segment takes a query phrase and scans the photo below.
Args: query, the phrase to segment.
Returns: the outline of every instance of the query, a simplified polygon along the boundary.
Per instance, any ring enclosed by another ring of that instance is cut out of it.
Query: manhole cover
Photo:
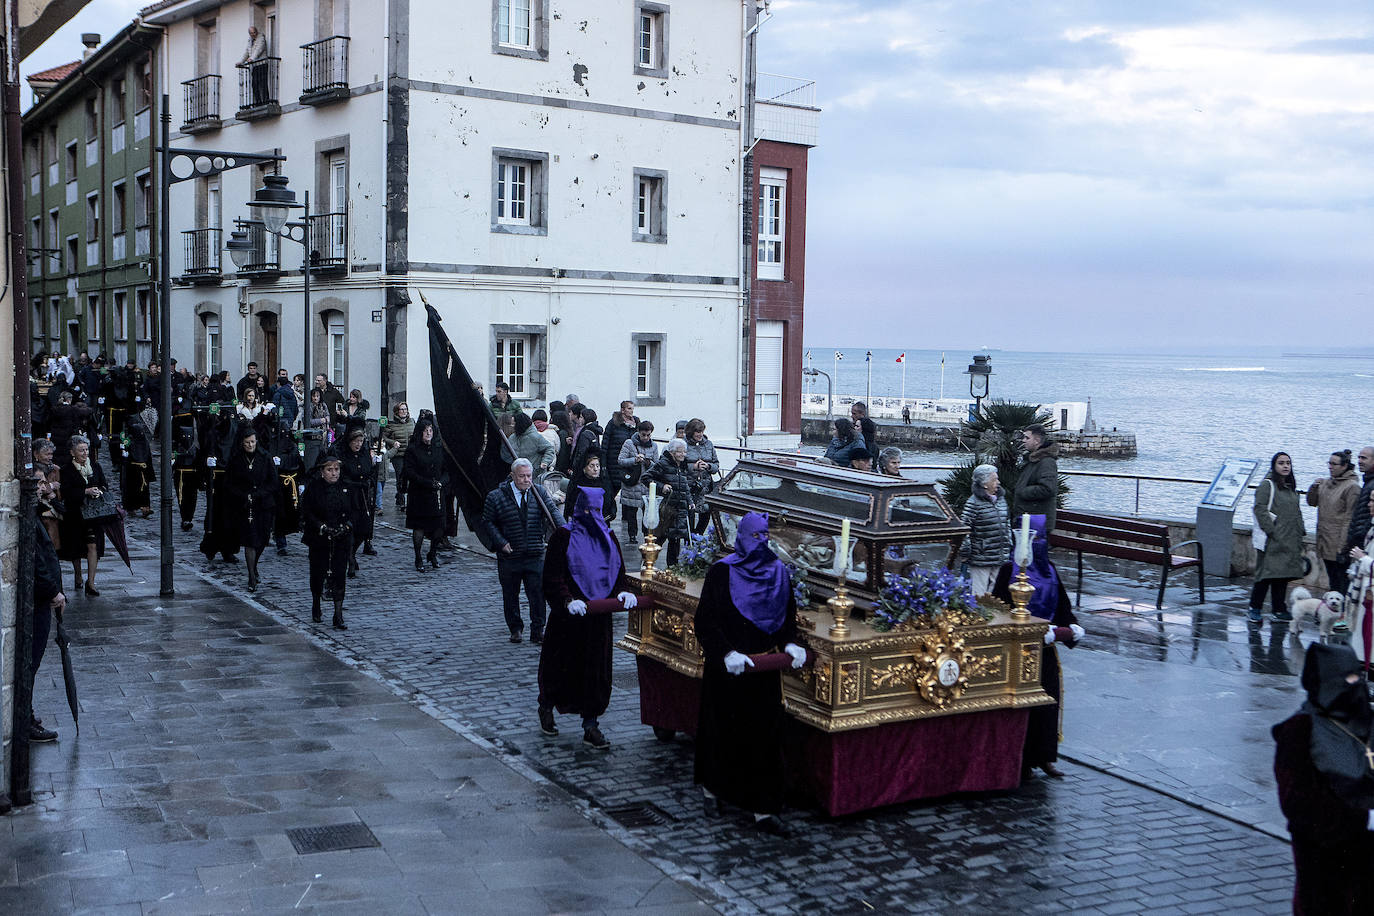
[[[366,825],[360,822],[288,829],[286,833],[298,854],[302,855],[316,853],[371,847],[380,847],[380,843]]]
[[[675,818],[651,802],[638,802],[629,804],[603,808],[605,814],[628,829],[637,829],[667,824],[673,822]]]

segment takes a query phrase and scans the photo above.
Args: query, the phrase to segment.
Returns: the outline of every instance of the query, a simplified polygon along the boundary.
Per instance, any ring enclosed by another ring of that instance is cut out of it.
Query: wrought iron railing
[[[348,72],[348,48],[350,39],[345,36],[332,36],[301,46],[303,53],[303,83],[302,96],[327,95],[347,91],[349,87]]]
[[[182,231],[184,243],[184,265],[182,275],[188,277],[208,277],[219,276],[222,272],[222,253],[221,230],[217,228],[200,228]]]
[[[310,234],[312,250],[310,260],[312,270],[335,270],[347,268],[347,214],[343,212],[310,215]]]
[[[280,251],[280,242],[277,236],[267,231],[263,222],[259,221],[235,220],[235,229],[246,232],[252,247],[252,252],[249,258],[238,270],[239,275],[272,274],[281,274]]]
[[[815,107],[816,93],[816,80],[784,76],[770,73],[760,72],[757,77],[755,96],[756,101],[811,108]]]
[[[239,109],[244,112],[279,104],[279,71],[280,57],[266,57],[235,65],[238,72],[239,96]]]
[[[216,124],[220,121],[220,85],[221,77],[217,74],[208,74],[183,82],[185,120],[182,129],[194,129],[195,127]]]

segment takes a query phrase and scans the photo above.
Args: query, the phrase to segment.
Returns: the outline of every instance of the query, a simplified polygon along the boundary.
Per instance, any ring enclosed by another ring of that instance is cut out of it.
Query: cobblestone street
[[[559,738],[541,737],[534,717],[538,647],[507,642],[491,559],[465,549],[448,555],[442,570],[414,573],[407,534],[389,524],[398,514],[388,511],[379,517],[377,557],[362,557],[362,573],[349,584],[347,633],[309,624],[304,549],[293,539],[287,558],[268,551],[261,566],[262,584],[250,600],[350,665],[374,674],[423,710],[484,747],[517,773],[555,784],[593,822],[677,880],[706,892],[724,912],[999,911],[1014,903],[1027,911],[1131,912],[1288,911],[1293,875],[1288,845],[1278,839],[1201,809],[1171,786],[1169,795],[1090,767],[1065,764],[1065,781],[1034,780],[1019,792],[906,805],[855,817],[831,819],[808,807],[788,811],[793,837],[769,839],[748,828],[741,816],[705,819],[691,781],[692,747],[687,738],[662,743],[640,722],[633,657],[615,652],[615,693],[602,727],[614,745],[608,754],[584,748],[575,722],[565,718]],[[201,575],[246,598],[243,564],[207,563],[195,550],[199,530],[180,536],[178,582]],[[653,826],[624,826],[610,816],[619,806],[652,803]],[[157,533],[151,523],[133,533],[148,546]],[[376,757],[386,765],[386,748],[376,748]]]

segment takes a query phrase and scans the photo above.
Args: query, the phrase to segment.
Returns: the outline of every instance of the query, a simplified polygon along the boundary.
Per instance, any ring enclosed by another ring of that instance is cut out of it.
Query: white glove
[[[305,486],[303,485],[299,485],[298,488],[298,493],[303,494],[305,490]]]
[[[637,605],[637,597],[629,592],[622,592],[617,594],[616,598],[620,601],[625,609],[634,609]]]
[[[567,604],[568,612],[575,616],[585,616],[587,612],[587,606],[586,602],[580,599],[574,599]]]
[[[281,460],[279,456],[273,456],[272,460],[274,465],[280,466]]]
[[[102,405],[104,404],[106,399],[103,397],[99,397],[97,400],[98,404]]]
[[[208,457],[206,463],[208,467],[212,468],[216,466],[216,459],[213,457]]]
[[[1073,632],[1075,641],[1084,639],[1085,631],[1079,624],[1071,624],[1070,628]]]
[[[1374,831],[1374,810],[1370,810],[1367,822],[1367,830]]]
[[[1047,628],[1047,630],[1044,636],[1044,642],[1046,646],[1054,643],[1056,639],[1054,629],[1052,626]]]
[[[792,659],[792,669],[800,669],[804,665],[806,658],[806,650],[792,642],[784,646],[784,650]]]
[[[733,675],[739,675],[748,667],[754,667],[752,659],[747,656],[736,651],[731,651],[724,656],[724,664],[727,672]]]

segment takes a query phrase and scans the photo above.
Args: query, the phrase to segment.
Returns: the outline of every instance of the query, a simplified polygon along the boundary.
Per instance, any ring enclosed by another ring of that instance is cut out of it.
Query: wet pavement
[[[271,912],[295,907],[366,912],[841,912],[1054,912],[1288,911],[1292,863],[1274,796],[1268,728],[1294,710],[1301,645],[1265,624],[1254,649],[1241,586],[1208,581],[1209,603],[1198,608],[1190,577],[1169,589],[1163,614],[1155,614],[1151,571],[1092,570],[1085,579],[1083,647],[1062,653],[1066,689],[1064,781],[1034,779],[1020,790],[909,804],[845,818],[828,818],[801,800],[786,814],[794,834],[783,840],[760,835],[737,813],[708,820],[691,785],[692,742],[660,742],[640,723],[633,657],[615,652],[615,692],[604,722],[610,753],[584,748],[574,720],[563,716],[558,739],[540,736],[535,717],[537,647],[507,642],[492,562],[484,552],[459,551],[439,572],[414,573],[408,541],[393,510],[381,515],[377,550],[350,585],[347,633],[309,624],[302,546],[263,559],[260,590],[249,598],[242,564],[208,564],[193,550],[199,533],[178,534],[177,599],[157,599],[156,520],[130,523],[143,548],[133,576],[106,563],[102,598],[76,598],[69,620],[82,690],[83,733],[71,730],[53,648],[37,683],[39,713],[63,734],[58,744],[34,749],[37,804],[0,821],[1,911]],[[285,837],[287,827],[365,822],[382,845],[370,849],[298,855]]]

